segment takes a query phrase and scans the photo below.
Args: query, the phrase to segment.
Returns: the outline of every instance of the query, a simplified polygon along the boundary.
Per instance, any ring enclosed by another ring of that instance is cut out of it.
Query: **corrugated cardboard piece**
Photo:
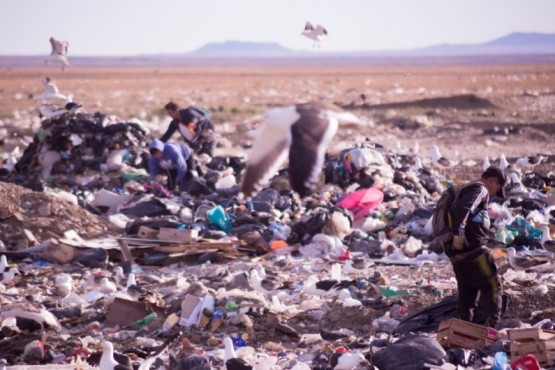
[[[122,327],[129,325],[146,316],[154,311],[150,306],[145,303],[128,300],[120,298],[115,298],[114,302],[109,307],[106,316],[105,324],[110,327],[118,325]]]
[[[182,302],[181,309],[180,325],[185,326],[187,322],[195,310],[195,308],[202,302],[202,298],[191,294],[187,294]]]
[[[42,257],[46,260],[53,263],[62,264],[68,263],[70,261],[78,254],[78,250],[71,246],[61,243],[52,240],[43,252]]]

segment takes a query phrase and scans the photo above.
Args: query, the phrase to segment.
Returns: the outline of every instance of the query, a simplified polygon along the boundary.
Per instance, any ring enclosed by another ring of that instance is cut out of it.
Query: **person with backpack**
[[[445,251],[451,262],[457,283],[458,291],[458,314],[460,319],[472,322],[474,318],[474,310],[479,294],[481,305],[484,310],[484,322],[476,322],[479,324],[494,327],[500,319],[502,300],[502,287],[495,263],[487,247],[490,225],[487,207],[491,197],[496,196],[504,199],[504,187],[506,183],[506,176],[499,168],[491,166],[484,171],[479,180],[471,182],[456,191],[452,200],[452,204],[442,204],[449,209],[445,212],[446,223],[452,233],[452,238],[445,238],[444,245]]]
[[[209,118],[209,114],[206,110],[192,106],[183,109],[176,103],[172,101],[166,104],[164,108],[166,112],[172,119],[172,120],[167,130],[160,139],[163,142],[167,142],[178,130],[187,144],[193,149],[196,154],[207,154],[212,158],[216,140],[216,135],[213,124]]]

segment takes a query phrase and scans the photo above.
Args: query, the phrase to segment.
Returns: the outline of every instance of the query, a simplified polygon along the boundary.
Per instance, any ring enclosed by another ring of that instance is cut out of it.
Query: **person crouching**
[[[185,144],[175,143],[165,143],[158,139],[152,139],[149,148],[150,153],[149,166],[150,178],[153,182],[158,175],[167,174],[167,188],[170,190],[181,189],[187,177],[188,169],[188,163],[192,158],[191,150]]]

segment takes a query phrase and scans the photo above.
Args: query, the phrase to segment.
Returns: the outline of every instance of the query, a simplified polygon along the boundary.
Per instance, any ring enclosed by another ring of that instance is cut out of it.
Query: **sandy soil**
[[[496,65],[425,65],[324,67],[262,67],[114,68],[67,69],[64,73],[56,69],[5,68],[0,70],[0,118],[5,126],[12,127],[10,134],[30,133],[38,125],[37,104],[33,97],[42,91],[41,76],[48,75],[55,81],[62,93],[70,94],[90,112],[100,111],[127,119],[138,117],[147,122],[154,131],[164,131],[167,120],[161,107],[171,99],[186,104],[198,104],[214,110],[213,118],[233,147],[246,142],[243,121],[272,107],[307,101],[333,102],[360,115],[367,123],[363,128],[340,130],[335,140],[340,147],[365,137],[398,151],[409,150],[418,141],[421,155],[426,155],[430,144],[436,143],[449,159],[468,158],[481,161],[485,155],[496,158],[502,153],[511,158],[540,153],[554,155],[555,66],[550,64]],[[495,130],[507,130],[510,134],[494,134]]]
[[[446,157],[459,161],[474,160],[474,165],[457,166],[447,171],[452,175],[467,179],[478,176],[484,156],[495,159],[504,152],[510,161],[523,155],[544,154],[550,158],[541,168],[542,173],[552,170],[555,157],[555,64],[496,65],[375,66],[323,67],[297,67],[159,68],[72,68],[63,73],[56,69],[0,69],[0,139],[7,139],[1,152],[23,144],[38,126],[36,95],[43,89],[39,79],[46,74],[55,81],[62,93],[70,94],[90,112],[98,111],[119,116],[123,121],[138,116],[156,133],[165,129],[167,120],[161,107],[170,100],[204,106],[212,110],[212,118],[226,139],[218,150],[222,153],[236,152],[251,140],[245,134],[250,127],[245,121],[269,108],[294,103],[312,101],[332,102],[358,114],[366,123],[361,127],[342,128],[335,137],[332,151],[367,138],[399,152],[406,153],[418,142],[421,156],[427,156],[430,144],[437,144]],[[534,310],[548,310],[533,318],[554,317],[550,309],[555,301],[553,289],[546,296],[536,297],[524,284],[508,288],[516,292],[507,316],[530,322]],[[387,266],[378,268],[395,284],[404,281],[445,282],[444,296],[453,292],[452,272],[448,263],[435,264],[432,271]],[[109,229],[105,221],[92,218],[83,210],[63,204],[52,209],[52,221],[68,220],[68,225],[59,225],[60,230],[83,225],[82,233],[91,236]],[[364,311],[331,311],[324,321],[333,329],[345,328],[355,330],[357,334],[368,333],[370,318],[383,315],[384,311],[375,312],[369,308]],[[35,205],[44,202],[41,195],[6,187],[0,189],[0,201],[16,203],[29,219],[35,219]],[[402,300],[412,312],[442,299],[426,283]],[[261,319],[254,327],[261,342],[284,340],[283,334],[268,331],[269,324]],[[299,329],[305,324],[304,332],[318,331],[318,322],[307,323],[306,317],[290,318],[289,324]],[[34,223],[28,227],[40,237],[47,237],[46,228]],[[201,333],[190,333],[193,343],[206,343]],[[7,224],[4,232],[11,232],[11,226]]]

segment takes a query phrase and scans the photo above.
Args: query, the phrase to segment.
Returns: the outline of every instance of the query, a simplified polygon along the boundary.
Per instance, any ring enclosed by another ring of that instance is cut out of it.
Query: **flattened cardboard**
[[[72,260],[79,252],[74,247],[64,244],[51,242],[45,249],[42,255],[44,259],[50,262],[60,264],[64,264]]]
[[[119,298],[115,298],[114,302],[109,307],[106,316],[105,324],[110,327],[118,326],[123,327],[133,323],[151,313],[152,311],[146,303],[137,302]]]
[[[187,321],[197,306],[202,300],[202,298],[194,295],[188,294],[187,294],[183,300],[182,303],[181,307],[181,311],[180,324]]]

